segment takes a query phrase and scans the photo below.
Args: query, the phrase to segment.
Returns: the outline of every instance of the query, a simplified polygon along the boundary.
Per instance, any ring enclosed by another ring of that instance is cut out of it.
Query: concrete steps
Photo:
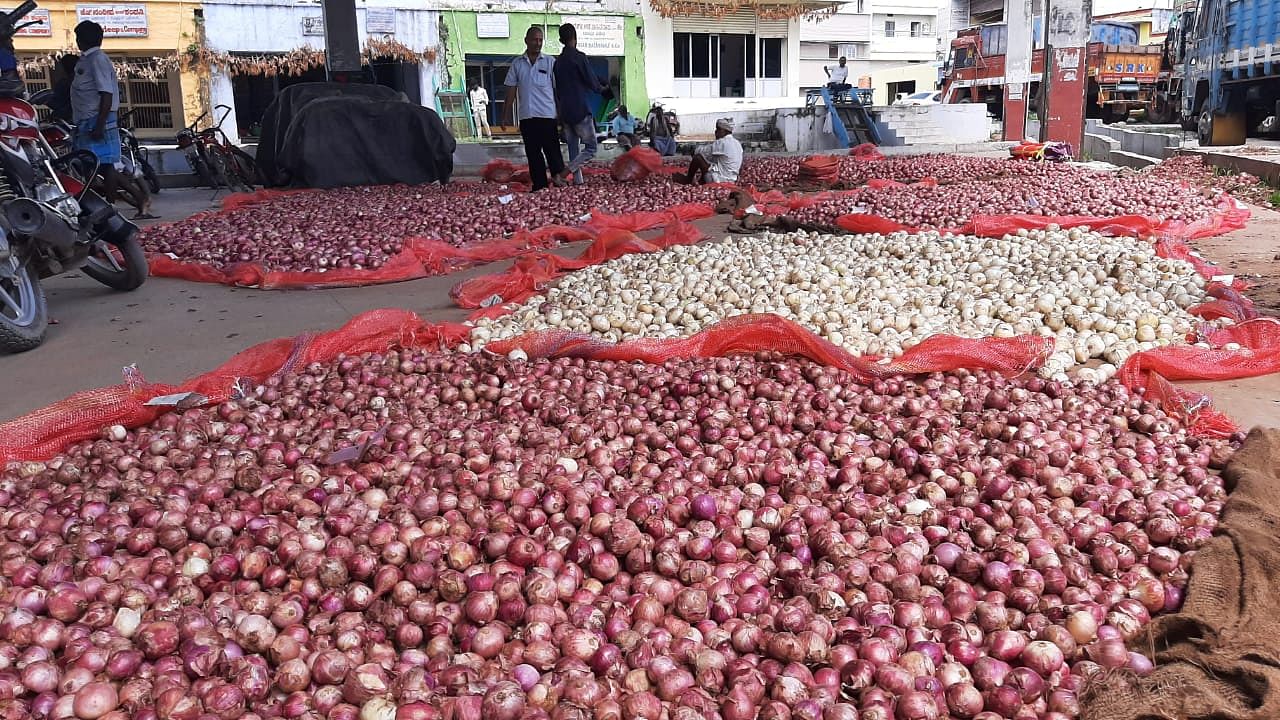
[[[984,107],[976,105],[932,105],[928,106],[892,106],[875,108],[872,112],[881,135],[882,145],[891,146],[915,146],[965,143],[985,141],[990,135],[989,124]]]

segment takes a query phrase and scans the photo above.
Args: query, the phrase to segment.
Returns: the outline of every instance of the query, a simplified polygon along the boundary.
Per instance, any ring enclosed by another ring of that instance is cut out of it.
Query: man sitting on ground
[[[740,142],[733,135],[733,124],[731,119],[721,119],[716,122],[715,140],[711,143],[699,147],[691,161],[687,175],[683,176],[675,176],[676,181],[685,184],[704,184],[726,182],[731,183],[737,181],[743,158],[743,149]]]
[[[634,116],[630,115],[625,105],[619,105],[616,115],[613,119],[611,129],[620,147],[626,150],[639,145],[639,139],[635,132],[636,128],[636,120]]]

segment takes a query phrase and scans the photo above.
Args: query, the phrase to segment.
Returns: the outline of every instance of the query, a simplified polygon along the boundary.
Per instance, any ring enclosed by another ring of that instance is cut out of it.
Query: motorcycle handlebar
[[[7,13],[0,13],[3,17],[0,20],[0,35],[7,38],[12,36],[17,30],[16,24],[22,18],[38,7],[34,0],[26,0],[12,11]]]

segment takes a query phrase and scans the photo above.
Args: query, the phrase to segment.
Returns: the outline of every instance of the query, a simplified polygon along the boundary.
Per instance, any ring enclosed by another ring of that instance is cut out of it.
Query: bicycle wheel
[[[215,189],[220,189],[224,188],[234,191],[235,189],[231,184],[229,178],[231,175],[230,169],[224,156],[220,151],[215,150],[209,153],[209,165]]]
[[[230,150],[232,156],[237,161],[237,165],[240,169],[242,177],[249,186],[261,185],[265,186],[265,182],[260,172],[254,157],[240,148],[232,147]]]

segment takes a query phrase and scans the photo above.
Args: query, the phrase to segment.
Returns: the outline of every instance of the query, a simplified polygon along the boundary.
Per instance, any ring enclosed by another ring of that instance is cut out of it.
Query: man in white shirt
[[[469,98],[475,122],[476,137],[486,136],[491,139],[492,135],[487,116],[487,108],[490,101],[486,89],[473,80],[469,94]]]
[[[690,164],[687,175],[673,177],[676,181],[685,184],[732,183],[737,181],[743,159],[743,149],[740,142],[733,135],[733,124],[731,119],[721,119],[716,122],[715,140],[711,143],[698,148]]]
[[[848,70],[846,57],[840,56],[837,67],[824,66],[824,70],[828,76],[829,80],[826,87],[835,92],[845,92],[852,88],[848,83]]]
[[[506,76],[506,101],[504,105],[504,125],[510,125],[517,100],[519,105],[519,125],[528,161],[533,192],[543,189],[549,185],[548,169],[556,185],[565,185],[560,176],[566,166],[560,148],[560,135],[557,129],[557,110],[554,89],[554,57],[542,53],[544,34],[540,26],[532,25],[525,34],[526,52],[514,58]]]

